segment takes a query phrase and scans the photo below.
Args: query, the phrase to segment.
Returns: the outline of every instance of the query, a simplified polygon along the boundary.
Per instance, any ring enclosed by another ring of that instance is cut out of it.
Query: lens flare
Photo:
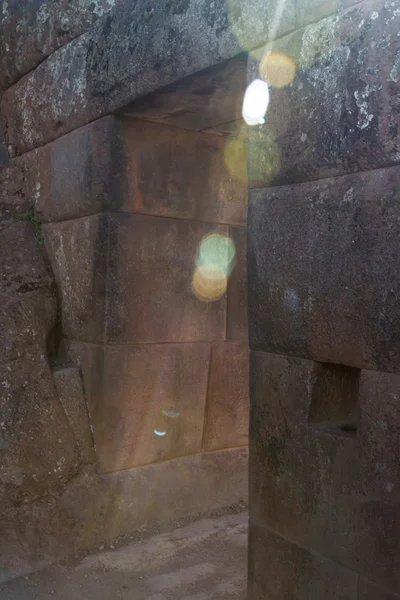
[[[154,429],[154,434],[158,436],[162,437],[166,435],[166,431],[161,431]]]
[[[224,151],[224,155],[225,163],[230,173],[235,180],[242,182],[248,182],[247,161],[247,148],[245,136],[240,136],[237,138],[231,138],[226,141]]]
[[[192,290],[199,299],[206,302],[213,302],[219,300],[225,293],[227,286],[227,277],[225,273],[214,266],[210,265],[197,268],[194,273],[192,280]]]
[[[259,70],[261,78],[267,82],[271,87],[281,88],[286,86],[293,82],[296,72],[296,66],[292,59],[283,53],[272,52],[263,57],[260,63]]]
[[[242,111],[243,118],[250,127],[264,122],[264,118],[268,108],[270,98],[269,89],[267,83],[261,79],[255,79],[247,88],[244,97]]]
[[[181,415],[179,411],[162,409],[161,412],[163,415],[169,418],[175,418]]]
[[[198,268],[207,267],[213,267],[215,270],[215,274],[220,273],[225,275],[229,275],[232,269],[236,254],[233,240],[227,236],[219,234],[212,234],[205,237],[201,242],[198,251],[196,263]]]
[[[228,278],[235,265],[236,250],[233,240],[227,236],[219,234],[212,234],[205,237],[201,242],[198,249],[196,260],[196,268],[192,280],[192,290],[197,297],[201,300],[211,302],[220,299],[226,291]]]

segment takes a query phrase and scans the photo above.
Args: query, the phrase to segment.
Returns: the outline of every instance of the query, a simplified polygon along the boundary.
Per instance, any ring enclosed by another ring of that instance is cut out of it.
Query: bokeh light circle
[[[261,78],[267,82],[271,87],[281,88],[286,86],[293,82],[296,74],[296,65],[290,57],[283,53],[276,52],[272,52],[264,56],[259,65],[259,70]]]

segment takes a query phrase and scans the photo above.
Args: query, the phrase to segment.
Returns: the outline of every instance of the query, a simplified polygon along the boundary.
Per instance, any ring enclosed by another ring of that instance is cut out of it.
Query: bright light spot
[[[281,88],[293,82],[296,72],[296,66],[292,59],[282,53],[272,53],[274,52],[268,54],[261,60],[259,69],[261,78],[267,82],[270,85],[277,88]]]
[[[179,411],[162,409],[161,412],[163,415],[169,418],[175,418],[181,415]]]
[[[211,302],[218,300],[224,295],[227,287],[227,277],[225,273],[214,266],[210,265],[197,268],[194,273],[192,281],[192,289],[196,296],[202,301]]]
[[[211,267],[214,269],[214,275],[210,275],[215,278],[217,273],[225,275],[229,275],[232,269],[236,254],[233,240],[227,236],[219,234],[212,234],[204,237],[199,246],[196,264],[198,268]],[[219,278],[220,274],[216,276]]]
[[[260,79],[255,79],[247,88],[244,97],[242,111],[243,118],[248,125],[253,126],[259,124],[260,120],[264,118],[268,107],[270,96],[268,86],[266,82]]]
[[[198,249],[196,260],[196,267],[192,281],[192,290],[198,298],[204,301],[215,301],[222,297],[226,290],[228,278],[235,264],[236,251],[232,239],[227,236],[219,234],[212,234],[205,237],[201,242]]]
[[[224,152],[225,163],[230,173],[236,180],[247,183],[248,179],[247,164],[247,141],[245,132],[241,132],[238,138],[231,138],[226,141]],[[244,124],[244,128],[248,129]]]
[[[154,429],[154,432],[156,435],[161,437],[166,435],[166,431],[161,431]]]

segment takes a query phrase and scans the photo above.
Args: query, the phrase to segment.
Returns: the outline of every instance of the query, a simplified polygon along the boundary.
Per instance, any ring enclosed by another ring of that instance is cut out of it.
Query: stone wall
[[[249,319],[251,354],[250,496],[249,599],[320,598],[357,600],[399,598],[400,516],[399,426],[399,281],[397,265],[400,248],[399,172],[398,131],[400,106],[398,89],[400,4],[366,0],[281,38],[272,48],[296,61],[297,75],[291,86],[272,90],[266,124],[252,129],[249,149],[251,186],[249,209]],[[259,63],[271,47],[253,53],[249,66],[249,80],[258,75]]]
[[[136,74],[130,75],[129,92],[112,109],[110,91],[94,91],[96,109],[91,110],[83,96],[82,80],[75,68],[75,57],[93,78],[97,67],[81,49],[88,40],[97,61],[107,50],[108,29],[111,24],[118,39],[126,39],[116,27],[125,27],[135,2],[4,2],[0,88],[5,89],[0,147],[3,190],[1,208],[3,297],[0,420],[0,580],[19,575],[74,552],[93,547],[122,534],[206,512],[224,510],[247,500],[248,377],[246,247],[247,182],[234,177],[227,165],[224,119],[234,124],[239,115],[238,98],[244,89],[244,60],[228,65],[223,79],[230,90],[238,73],[242,81],[231,102],[228,95],[221,115],[215,113],[210,75],[188,83],[178,110],[189,114],[208,105],[207,120],[192,120],[191,131],[176,128],[159,114],[152,124],[135,103],[138,94]],[[212,303],[196,296],[191,285],[200,243],[212,233],[231,238],[237,252],[227,289]],[[156,21],[139,2],[131,17],[141,28]],[[173,2],[162,7],[175,28],[184,18]],[[43,125],[41,137],[34,133],[44,112],[38,106],[46,100],[53,122]],[[177,106],[154,100],[168,114],[178,115]],[[116,108],[141,118],[106,116]],[[200,64],[183,67],[182,74],[197,69]],[[67,127],[62,124],[64,107],[69,114]],[[83,102],[80,110],[75,103],[78,96]],[[150,43],[144,30],[143,43]],[[63,100],[56,99],[62,87]]]

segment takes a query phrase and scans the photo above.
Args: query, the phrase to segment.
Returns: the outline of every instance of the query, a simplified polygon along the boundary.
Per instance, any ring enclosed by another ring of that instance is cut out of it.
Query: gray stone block
[[[397,299],[400,295],[400,284],[398,276],[398,258],[400,251],[400,212],[397,199],[400,180],[400,167],[384,169],[285,187],[251,191],[248,226],[249,314],[250,344],[252,348],[363,368],[398,372],[400,361],[400,314]]]
[[[358,575],[323,556],[298,545],[291,543],[272,531],[258,526],[250,521],[249,544],[249,600],[299,600],[356,600]]]

